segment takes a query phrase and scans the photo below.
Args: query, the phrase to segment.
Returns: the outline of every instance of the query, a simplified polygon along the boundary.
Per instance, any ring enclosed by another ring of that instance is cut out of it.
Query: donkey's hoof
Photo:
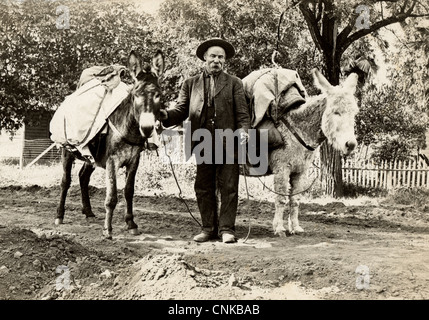
[[[302,227],[298,226],[293,229],[293,233],[299,235],[299,234],[303,234],[304,233],[304,229]]]
[[[92,217],[86,217],[87,224],[88,223],[96,223],[96,217],[94,216],[90,216]]]
[[[285,237],[286,237],[286,229],[282,226],[284,225],[279,225],[274,228],[274,234],[282,238]]]
[[[63,219],[57,218],[56,218],[54,223],[56,224],[54,225],[59,225],[63,224]]]
[[[286,230],[282,229],[284,230],[278,230],[274,232],[275,235],[280,237],[281,238],[285,238],[286,236]]]
[[[135,236],[140,234],[137,228],[133,228],[135,229],[129,229],[128,231],[130,234]]]
[[[107,230],[103,230],[103,234],[104,238],[108,240],[112,240],[112,231]]]

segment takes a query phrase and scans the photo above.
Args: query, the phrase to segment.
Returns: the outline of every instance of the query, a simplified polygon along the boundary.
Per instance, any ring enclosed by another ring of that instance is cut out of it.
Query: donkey
[[[352,72],[341,86],[332,86],[318,70],[313,70],[314,85],[321,90],[322,94],[311,97],[300,107],[287,113],[282,120],[285,125],[278,126],[284,145],[279,148],[269,151],[268,159],[270,168],[274,176],[275,206],[275,213],[273,221],[273,227],[275,235],[286,236],[286,231],[284,224],[284,213],[286,209],[287,198],[289,199],[288,234],[299,234],[304,232],[298,220],[300,194],[305,187],[306,173],[314,158],[314,150],[322,144],[325,140],[344,155],[348,155],[353,151],[357,144],[354,131],[354,125],[355,117],[359,110],[354,96],[358,77]],[[279,98],[279,107],[282,103],[282,97]]]
[[[109,125],[107,134],[98,134],[89,145],[90,150],[94,153],[95,164],[86,161],[79,172],[79,177],[82,199],[82,212],[88,220],[93,220],[95,216],[91,208],[88,189],[90,178],[96,166],[106,169],[106,188],[105,207],[106,211],[103,234],[106,239],[112,239],[112,220],[113,212],[118,201],[116,176],[119,168],[126,166],[126,182],[124,190],[124,195],[126,203],[125,221],[128,229],[132,234],[138,234],[137,225],[133,219],[133,199],[136,173],[139,165],[140,154],[147,143],[147,139],[152,135],[156,121],[159,117],[161,105],[161,91],[158,78],[164,71],[164,58],[162,52],[158,51],[152,58],[152,64],[143,64],[139,55],[133,51],[129,54],[128,67],[135,82],[130,93],[108,118]],[[71,184],[71,172],[72,166],[77,156],[63,147],[62,152],[63,178],[62,176],[60,200],[57,210],[55,224],[63,224],[67,192]]]

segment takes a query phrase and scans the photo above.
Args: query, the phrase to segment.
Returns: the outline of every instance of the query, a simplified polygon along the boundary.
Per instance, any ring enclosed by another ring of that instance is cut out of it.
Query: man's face
[[[206,67],[208,72],[216,73],[220,72],[223,68],[225,63],[226,57],[225,50],[221,47],[217,46],[213,46],[208,49],[204,55]]]

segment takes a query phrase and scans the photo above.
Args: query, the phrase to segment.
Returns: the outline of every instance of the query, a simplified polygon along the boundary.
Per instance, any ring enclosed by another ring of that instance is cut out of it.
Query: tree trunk
[[[321,174],[322,186],[324,193],[332,196],[336,198],[342,197],[344,194],[343,190],[342,167],[342,162],[341,153],[335,150],[329,143],[325,142],[322,145],[320,149],[321,167]],[[335,56],[335,52],[328,52],[330,53],[325,53],[326,69],[325,73],[329,82],[333,85],[339,85],[340,66],[339,59],[341,58]]]
[[[320,147],[321,167],[321,176],[322,188],[325,193],[332,196],[336,198],[344,196],[343,188],[342,169],[341,153],[333,149],[331,145],[325,141]]]
[[[370,28],[365,28],[352,32],[354,30],[357,17],[357,13],[350,15],[344,15],[338,14],[337,5],[337,1],[331,0],[317,1],[296,1],[302,13],[317,49],[323,52],[325,65],[325,74],[329,82],[333,85],[339,85],[340,67],[340,63],[341,57],[345,50],[354,42],[363,37],[391,24],[404,21],[408,17],[421,17],[429,15],[427,11],[422,7],[416,5],[420,2],[416,0],[410,1],[404,1],[398,6],[398,10],[394,11],[391,16],[382,19],[371,24]],[[325,143],[320,149],[321,157],[322,185],[324,186],[326,193],[338,197],[343,196],[343,185],[342,176],[341,155],[337,152],[333,150],[332,146]],[[426,12],[421,14],[416,14],[415,9],[421,9]],[[342,31],[339,33],[338,27],[342,25]],[[374,1],[374,4],[378,2],[383,1]]]

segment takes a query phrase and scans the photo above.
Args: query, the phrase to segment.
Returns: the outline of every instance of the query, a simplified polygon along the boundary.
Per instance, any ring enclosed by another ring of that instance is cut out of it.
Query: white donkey
[[[317,69],[313,73],[315,85],[321,90],[322,94],[308,98],[306,102],[298,108],[287,113],[281,120],[278,128],[284,143],[282,147],[269,151],[269,165],[274,175],[274,189],[276,193],[275,206],[275,214],[273,222],[274,234],[281,236],[285,236],[287,232],[291,234],[296,234],[304,232],[298,220],[300,194],[306,187],[306,173],[315,156],[314,150],[326,140],[336,149],[346,155],[351,153],[357,144],[354,131],[355,117],[359,110],[354,96],[358,78],[356,74],[351,74],[340,86],[332,86]],[[286,209],[287,199],[289,202],[288,231],[284,226],[284,213]],[[282,107],[283,99],[280,95],[277,106]]]

